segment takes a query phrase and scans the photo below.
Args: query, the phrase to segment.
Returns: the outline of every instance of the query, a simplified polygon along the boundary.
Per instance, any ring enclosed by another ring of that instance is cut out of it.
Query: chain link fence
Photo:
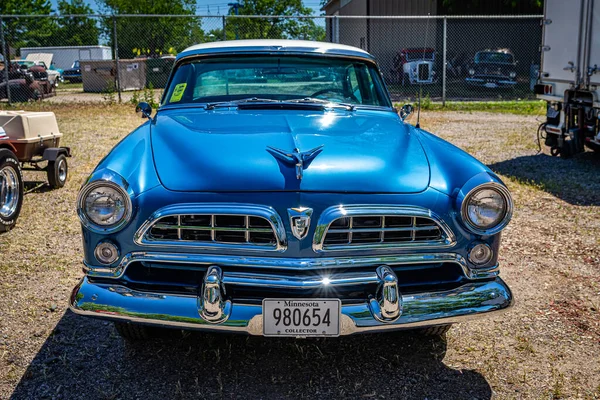
[[[409,16],[397,17],[333,16],[305,17],[271,16],[74,15],[64,16],[24,16],[0,15],[0,99],[20,101],[54,96],[57,86],[71,91],[58,91],[65,99],[77,92],[114,93],[120,101],[122,92],[164,88],[177,53],[193,44],[238,39],[298,39],[341,43],[365,49],[375,56],[394,101],[415,99],[421,89],[426,101],[467,100],[508,100],[534,98],[532,89],[537,75],[540,53],[542,16]]]

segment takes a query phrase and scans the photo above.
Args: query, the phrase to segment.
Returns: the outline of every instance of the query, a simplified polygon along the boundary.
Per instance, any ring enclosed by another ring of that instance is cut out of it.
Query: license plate
[[[263,332],[264,336],[289,336],[296,337],[333,336],[338,336],[340,331],[340,317],[341,303],[339,299],[263,299]]]
[[[484,85],[487,88],[495,88],[499,86],[495,83],[494,83],[489,82]]]

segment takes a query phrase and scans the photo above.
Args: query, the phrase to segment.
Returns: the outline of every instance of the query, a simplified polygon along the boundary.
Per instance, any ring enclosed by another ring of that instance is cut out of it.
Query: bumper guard
[[[237,303],[226,296],[226,287],[230,285],[263,286],[290,290],[334,286],[378,284],[377,292],[362,303],[342,304],[340,335],[392,329],[403,329],[448,324],[509,308],[513,303],[512,293],[506,284],[499,278],[483,281],[473,281],[450,290],[403,295],[398,289],[398,279],[391,268],[383,264],[372,272],[350,272],[333,275],[327,278],[299,276],[283,276],[252,273],[224,272],[217,266],[212,266],[207,270],[199,296],[178,294],[154,293],[134,290],[118,284],[93,283],[85,276],[73,291],[70,302],[70,309],[77,314],[107,319],[186,329],[236,332],[262,336],[262,305]]]

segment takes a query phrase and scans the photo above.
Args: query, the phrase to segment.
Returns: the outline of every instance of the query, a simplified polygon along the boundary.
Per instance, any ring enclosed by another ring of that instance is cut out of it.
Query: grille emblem
[[[322,150],[324,146],[322,145],[307,151],[301,152],[297,147],[290,153],[267,145],[267,151],[271,153],[275,157],[284,162],[288,164],[294,164],[296,169],[296,179],[301,180],[303,176],[303,171],[310,163]]]
[[[310,222],[313,211],[313,209],[304,207],[297,208],[288,208],[288,214],[290,218],[290,225],[292,230],[292,234],[298,239],[301,240],[307,236],[310,226]]]

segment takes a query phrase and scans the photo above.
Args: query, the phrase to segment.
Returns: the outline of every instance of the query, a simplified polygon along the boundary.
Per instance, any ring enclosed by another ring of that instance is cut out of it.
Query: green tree
[[[116,17],[117,29],[117,38],[120,58],[131,58],[137,55],[159,56],[170,53],[175,53],[193,44],[205,41],[204,33],[201,28],[201,19],[194,16],[196,9],[196,0],[97,0],[103,11],[109,14],[167,14],[190,15],[190,17]],[[105,33],[112,43],[113,37],[113,18],[106,18],[103,23]]]
[[[323,28],[316,25],[313,18],[289,18],[267,17],[272,16],[299,17],[313,14],[311,9],[304,6],[301,0],[240,0],[238,10],[238,15],[255,15],[266,16],[262,18],[247,18],[241,17],[227,18],[227,37],[243,39],[294,39],[321,40],[326,36]],[[232,6],[229,11],[230,16],[235,14],[235,10]]]
[[[66,17],[58,19],[58,26],[55,36],[55,45],[68,46],[97,45],[99,41],[100,30],[97,21],[88,17]],[[58,12],[62,15],[85,14],[92,14],[93,10],[82,0],[58,0]]]
[[[56,20],[52,18],[28,17],[3,17],[5,39],[10,53],[23,47],[39,47],[52,45],[54,40],[54,35],[56,31]],[[0,14],[7,15],[13,14],[22,15],[48,15],[52,13],[52,6],[49,0],[0,0]]]

